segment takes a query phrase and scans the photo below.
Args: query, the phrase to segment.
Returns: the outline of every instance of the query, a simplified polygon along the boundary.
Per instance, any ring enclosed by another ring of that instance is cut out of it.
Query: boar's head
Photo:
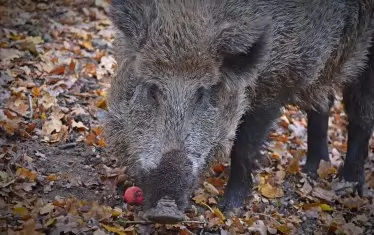
[[[165,223],[181,220],[182,212],[188,204],[188,200],[199,176],[209,159],[218,149],[228,155],[241,117],[248,107],[249,101],[248,97],[253,91],[256,75],[266,59],[269,43],[267,19],[261,12],[261,7],[248,1],[180,0],[112,0],[111,18],[118,30],[115,47],[118,70],[116,76],[112,79],[108,105],[108,117],[106,122],[107,140],[113,152],[124,164],[128,165],[136,182],[144,191],[144,209],[149,219]]]

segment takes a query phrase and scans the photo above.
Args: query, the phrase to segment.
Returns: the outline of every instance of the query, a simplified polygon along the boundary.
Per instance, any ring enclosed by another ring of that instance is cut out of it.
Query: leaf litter
[[[141,234],[143,230],[156,234],[272,234],[374,234],[374,202],[373,144],[365,168],[366,194],[361,198],[351,193],[352,185],[336,180],[337,170],[342,164],[347,148],[346,118],[341,102],[336,101],[331,112],[329,131],[330,162],[321,162],[317,179],[311,179],[300,171],[305,161],[307,142],[305,113],[293,106],[286,106],[264,145],[262,152],[267,164],[261,163],[259,168],[253,173],[255,181],[252,194],[248,199],[244,207],[231,214],[222,213],[218,206],[228,179],[229,163],[227,158],[211,166],[199,187],[192,196],[192,208],[187,214],[189,222],[170,225],[148,224],[137,220],[135,206],[125,204],[121,198],[124,188],[133,185],[126,173],[127,168],[107,152],[103,133],[102,122],[106,107],[106,96],[110,78],[118,66],[112,54],[112,44],[115,33],[107,17],[109,0],[72,0],[40,1],[23,0],[19,1],[5,1],[0,7],[2,27],[0,45],[0,228],[2,233],[9,234]]]

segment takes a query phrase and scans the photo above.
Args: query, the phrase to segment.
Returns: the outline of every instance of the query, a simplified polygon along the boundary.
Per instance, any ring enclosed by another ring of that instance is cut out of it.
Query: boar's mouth
[[[158,201],[157,206],[146,211],[144,215],[145,218],[153,222],[164,224],[170,224],[177,223],[185,219],[185,215],[178,208],[174,200],[166,199],[162,199]]]
[[[173,150],[163,154],[157,167],[146,171],[139,171],[138,174],[139,178],[138,179],[139,186],[144,190],[144,200],[143,207],[145,219],[158,223],[169,224],[176,223],[184,219],[185,217],[183,212],[188,203],[188,199],[194,185],[195,177],[193,174],[193,164],[184,151],[177,150]]]

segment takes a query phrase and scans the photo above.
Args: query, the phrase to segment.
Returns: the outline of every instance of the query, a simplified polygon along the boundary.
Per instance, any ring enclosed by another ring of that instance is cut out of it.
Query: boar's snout
[[[183,220],[185,216],[184,215],[178,208],[175,201],[167,198],[162,198],[164,199],[159,200],[156,207],[149,210],[145,212],[145,218],[153,222],[165,224],[170,224],[179,222]]]
[[[144,191],[144,200],[143,207],[146,219],[160,223],[174,223],[183,219],[184,214],[183,212],[189,203],[188,199],[194,188],[194,182],[196,177],[193,173],[193,164],[185,151],[175,150],[171,150],[162,155],[157,167],[154,168],[147,171],[142,171],[138,173],[140,186]]]

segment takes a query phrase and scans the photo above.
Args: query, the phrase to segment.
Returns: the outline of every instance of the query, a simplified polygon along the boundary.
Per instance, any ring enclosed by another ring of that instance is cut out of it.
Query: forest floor
[[[305,161],[306,143],[306,115],[294,106],[286,107],[271,132],[262,152],[261,166],[254,173],[255,182],[252,195],[248,199],[246,206],[233,215],[222,215],[217,206],[227,180],[229,168],[227,162],[218,162],[205,172],[199,187],[190,198],[194,209],[187,215],[191,221],[173,225],[143,224],[136,219],[136,208],[123,202],[122,196],[124,188],[132,184],[126,173],[126,167],[107,151],[102,126],[106,108],[106,96],[110,80],[117,67],[112,51],[114,32],[111,22],[107,18],[108,2],[104,0],[67,0],[45,1],[17,0],[9,1],[0,0],[0,61],[0,234],[138,234],[147,230],[155,234],[356,234],[374,234],[374,144],[371,144],[369,156],[365,166],[365,183],[364,196],[360,198],[352,192],[352,187],[336,178],[337,171],[343,162],[347,147],[346,118],[341,102],[336,101],[331,112],[329,135],[330,163],[323,162],[318,172],[319,178],[314,180],[301,173],[300,169]]]

